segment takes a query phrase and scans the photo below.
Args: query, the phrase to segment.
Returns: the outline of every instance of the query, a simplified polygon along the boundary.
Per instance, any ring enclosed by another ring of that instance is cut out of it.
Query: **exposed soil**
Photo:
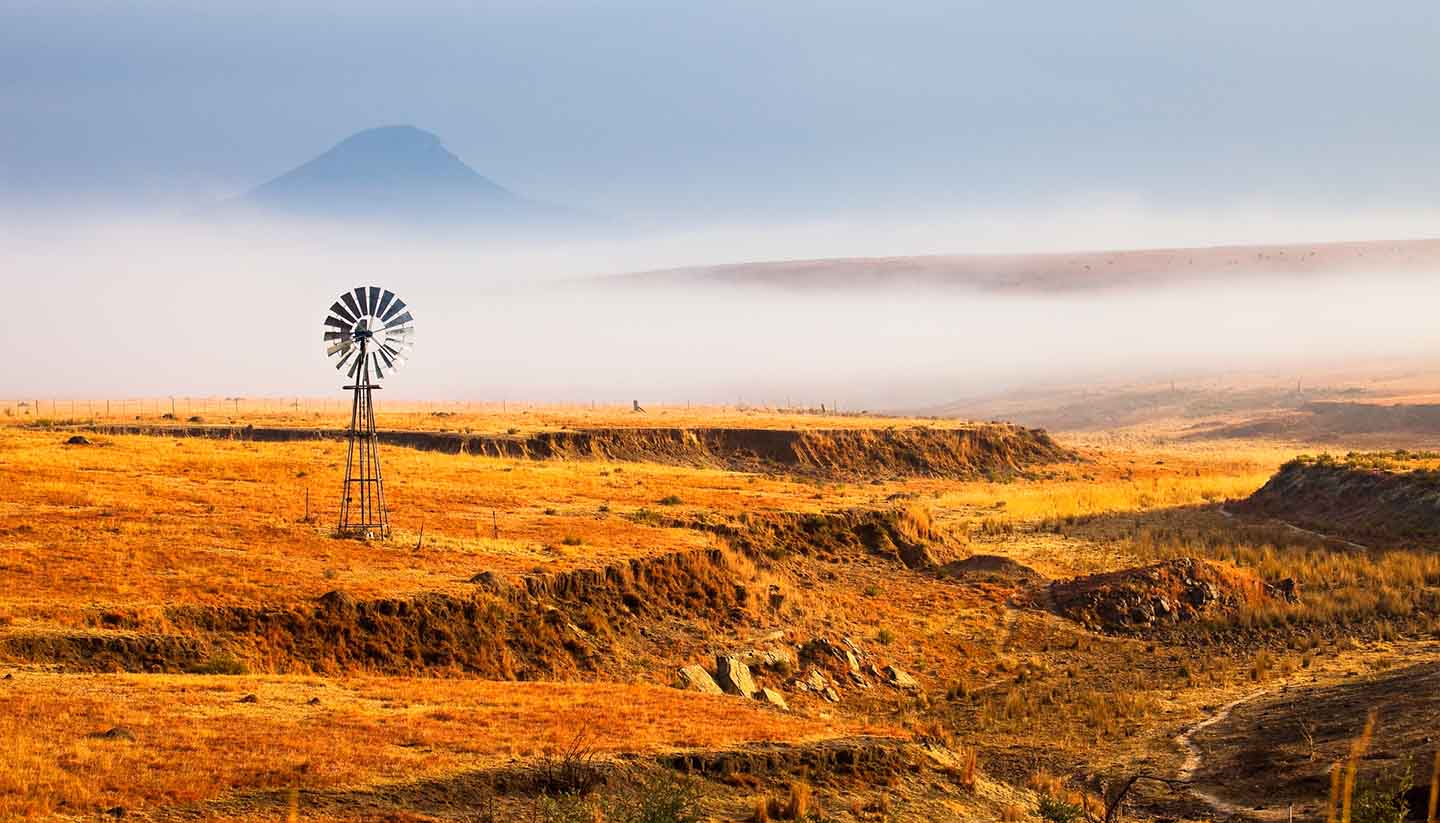
[[[1035,570],[1010,558],[994,555],[975,555],[964,559],[949,562],[938,568],[937,572],[943,577],[956,579],[965,582],[980,582],[1004,585],[1029,585],[1043,583],[1046,578]]]
[[[1076,454],[1058,445],[1045,431],[997,423],[961,428],[928,428],[797,430],[720,428],[618,428],[548,431],[516,436],[384,430],[377,435],[382,443],[429,451],[526,459],[588,459],[634,461],[751,472],[783,472],[838,479],[889,477],[994,478],[1021,475],[1039,465],[1076,460]],[[210,426],[94,425],[83,429],[97,433],[209,438],[279,442],[344,438],[344,430],[322,429]]]
[[[1242,516],[1277,519],[1307,530],[1349,538],[1369,546],[1420,546],[1440,545],[1440,473],[1421,470],[1406,472],[1381,470],[1329,463],[1293,461],[1284,467],[1248,499],[1227,505],[1229,511]]]
[[[815,805],[837,812],[846,807],[841,799],[858,789],[884,784],[898,797],[911,797],[911,804],[940,803],[955,793],[959,758],[948,749],[900,738],[857,736],[807,743],[754,744],[723,749],[684,750],[653,756],[632,756],[497,767],[412,782],[373,787],[300,792],[295,804],[312,814],[340,811],[366,821],[426,821],[455,819],[456,810],[474,810],[476,816],[461,819],[535,819],[533,801],[538,795],[563,793],[565,788],[552,785],[557,772],[571,779],[592,782],[599,797],[658,773],[678,773],[703,779],[704,805],[727,820],[748,819],[757,792],[782,791],[789,780],[802,780],[815,789]],[[245,793],[207,805],[206,811],[226,815],[281,813],[292,801],[288,790]],[[197,810],[192,808],[173,814],[160,814],[159,820],[190,820]]]
[[[1377,709],[1377,723],[1372,744],[1359,764],[1362,778],[1413,768],[1414,783],[1423,788],[1413,793],[1412,803],[1423,804],[1428,798],[1430,766],[1439,740],[1433,720],[1440,711],[1440,663],[1430,661],[1336,684],[1329,683],[1291,688],[1237,704],[1226,714],[1193,735],[1200,762],[1193,779],[1223,802],[1281,818],[1293,802],[1297,819],[1323,819],[1332,765],[1347,758],[1351,742],[1360,735],[1370,709]],[[1410,812],[1413,819],[1425,819],[1422,804]]]
[[[927,570],[937,566],[937,556],[950,552],[949,537],[901,509],[855,509],[846,511],[821,513],[766,512],[742,515],[736,519],[715,520],[703,517],[688,520],[678,519],[661,521],[666,525],[701,529],[722,537],[733,547],[754,556],[777,560],[792,555],[835,561],[874,555],[892,559],[912,570]]]
[[[468,598],[428,592],[408,597],[357,600],[338,590],[304,604],[214,607],[176,606],[165,613],[174,635],[147,635],[128,632],[13,633],[3,638],[3,651],[12,658],[80,671],[193,672],[220,671],[236,665],[274,672],[466,673],[496,679],[532,679],[576,676],[628,664],[630,657],[647,651],[661,657],[707,636],[709,620],[756,622],[771,611],[767,592],[750,592],[727,551],[711,550],[655,556],[605,568],[509,579],[486,573],[476,575],[476,593]]]

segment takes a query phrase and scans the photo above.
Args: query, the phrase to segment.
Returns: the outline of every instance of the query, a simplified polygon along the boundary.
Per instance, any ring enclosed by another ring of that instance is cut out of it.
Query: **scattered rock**
[[[92,445],[92,443],[89,439],[82,435],[77,435],[72,436],[65,441],[65,445]]]
[[[237,702],[242,703],[253,704],[258,702],[258,698],[255,694],[251,693],[240,697]]]
[[[920,689],[920,684],[913,677],[903,670],[896,666],[892,665],[887,665],[883,670],[887,678],[887,682],[891,685],[902,690],[917,691]]]
[[[765,650],[748,650],[740,655],[742,662],[751,667],[779,670],[793,668],[795,664],[794,654],[788,649],[781,647]]]
[[[312,697],[307,701],[307,705],[319,705],[321,701],[318,697]]]
[[[781,693],[776,690],[768,688],[762,688],[754,696],[758,701],[771,704],[782,710],[788,710],[788,704]]]
[[[817,669],[812,668],[807,675],[792,682],[795,689],[804,692],[812,692],[830,702],[839,702],[840,698],[838,693],[833,684]]]
[[[748,667],[735,655],[718,655],[716,659],[716,670],[715,679],[719,686],[727,693],[748,697],[754,694],[757,689]]]
[[[856,672],[860,671],[860,657],[864,656],[863,650],[857,654],[859,647],[847,637],[841,645],[823,637],[814,639],[801,646],[800,656],[801,660],[818,663],[828,658],[842,662],[847,670]]]
[[[133,733],[127,728],[120,726],[115,726],[105,731],[92,733],[86,736],[92,739],[131,741],[136,739]]]
[[[111,817],[118,819],[123,818],[126,814],[126,808],[119,806],[114,806],[105,810],[105,814]]]
[[[723,691],[711,676],[701,665],[689,665],[680,668],[678,672],[681,688],[706,694],[723,694]]]

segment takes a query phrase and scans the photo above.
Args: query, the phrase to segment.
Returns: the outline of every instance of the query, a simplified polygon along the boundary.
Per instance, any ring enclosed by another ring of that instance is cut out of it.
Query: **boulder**
[[[915,679],[902,669],[893,665],[887,665],[884,669],[888,684],[900,689],[912,691],[916,691],[920,689],[920,684]]]
[[[788,710],[788,705],[783,696],[779,691],[768,688],[762,688],[756,693],[755,697],[758,701],[771,704],[782,710]]]
[[[65,445],[91,445],[91,441],[87,438],[81,435],[73,435],[65,441]]]
[[[743,696],[748,698],[752,696],[757,690],[749,669],[737,655],[718,655],[716,659],[716,669],[715,680],[726,693]]]
[[[722,689],[702,666],[696,665],[682,666],[678,671],[678,676],[682,689],[708,694],[723,694]]]
[[[92,733],[86,736],[93,739],[132,741],[136,740],[135,736],[129,729],[119,726],[115,726],[105,731]]]
[[[751,649],[741,654],[740,658],[746,665],[757,668],[778,669],[794,668],[795,660],[793,653],[784,647],[777,647],[772,649],[760,650]]]

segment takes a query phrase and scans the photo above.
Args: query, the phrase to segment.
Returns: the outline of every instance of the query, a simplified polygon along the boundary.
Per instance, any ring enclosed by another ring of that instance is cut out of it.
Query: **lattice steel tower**
[[[338,357],[337,370],[345,369],[353,384],[342,387],[352,392],[352,414],[346,437],[347,449],[344,484],[337,531],[344,535],[372,539],[388,539],[390,533],[376,433],[373,392],[380,389],[378,382],[404,362],[413,345],[413,318],[405,303],[388,290],[370,286],[344,293],[331,307],[325,323],[324,339],[328,345],[327,356]]]

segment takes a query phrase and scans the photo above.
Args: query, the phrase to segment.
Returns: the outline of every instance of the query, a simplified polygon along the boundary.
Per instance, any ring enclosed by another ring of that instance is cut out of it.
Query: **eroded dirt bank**
[[[834,478],[883,477],[940,477],[958,479],[1014,476],[1044,464],[1075,460],[1075,453],[1057,444],[1045,431],[1004,424],[979,424],[964,428],[930,428],[793,430],[728,428],[609,428],[545,431],[522,435],[493,435],[446,432],[383,431],[378,434],[382,443],[429,451],[522,459],[615,460],[756,472],[788,472]],[[83,430],[100,434],[187,437],[282,442],[344,438],[344,430],[241,426],[124,424],[84,426]]]
[[[1248,499],[1227,506],[1235,514],[1282,520],[1308,530],[1349,538],[1371,546],[1440,545],[1440,472],[1424,470],[1394,471],[1315,460],[1297,460],[1285,465],[1274,477]]]

